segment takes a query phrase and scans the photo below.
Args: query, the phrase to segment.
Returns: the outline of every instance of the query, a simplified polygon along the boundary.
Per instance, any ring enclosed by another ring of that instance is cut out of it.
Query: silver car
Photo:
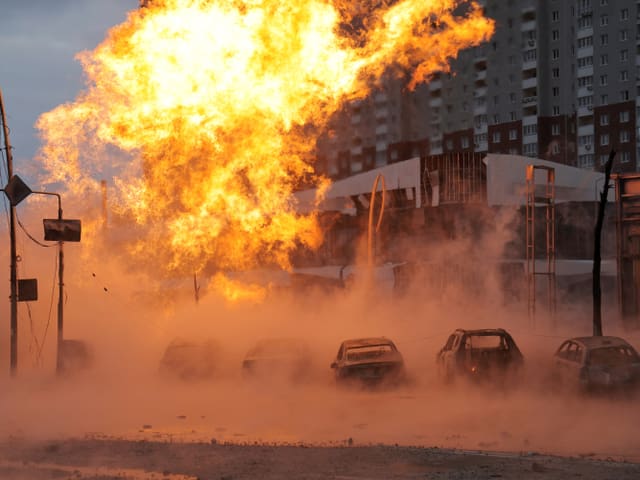
[[[632,388],[638,385],[640,378],[640,357],[635,349],[623,339],[611,336],[594,336],[592,337],[580,337],[567,340],[560,345],[553,358],[553,379],[564,387],[573,388],[582,391],[622,389]]]

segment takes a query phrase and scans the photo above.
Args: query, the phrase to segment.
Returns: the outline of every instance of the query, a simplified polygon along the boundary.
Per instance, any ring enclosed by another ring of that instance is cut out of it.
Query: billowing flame
[[[302,185],[317,185],[325,181],[314,174],[313,157],[316,135],[344,102],[366,96],[385,70],[412,71],[409,86],[425,80],[435,70],[447,70],[447,61],[460,50],[486,40],[494,27],[475,3],[446,0],[351,1],[341,0],[152,0],[147,7],[130,13],[126,22],[113,28],[104,42],[93,51],[79,54],[87,79],[87,88],[75,100],[41,116],[37,125],[45,141],[40,156],[47,172],[46,182],[62,182],[75,193],[99,192],[99,179],[110,177],[118,224],[127,227],[128,255],[169,274],[183,274],[205,269],[238,270],[267,264],[290,268],[290,253],[299,246],[317,248],[323,239],[315,215],[298,215],[291,193]],[[469,4],[461,16],[459,3]]]

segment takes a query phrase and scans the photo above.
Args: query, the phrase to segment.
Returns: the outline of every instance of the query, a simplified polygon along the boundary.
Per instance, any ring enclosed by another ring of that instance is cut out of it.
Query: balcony
[[[524,107],[537,104],[537,96],[529,96],[527,97],[523,97],[522,99],[522,103]]]
[[[375,131],[376,135],[384,134],[388,133],[388,127],[386,124],[383,124],[376,126]]]
[[[486,140],[474,144],[474,151],[479,152],[486,152],[488,149],[488,144]]]
[[[481,104],[483,105],[478,105],[474,106],[473,113],[474,116],[487,114],[485,113],[487,112],[487,108],[486,104]]]
[[[577,49],[577,53],[576,58],[581,58],[593,56],[594,52],[594,47],[591,45],[583,47]]]
[[[579,117],[592,116],[593,114],[593,108],[592,104],[587,106],[583,106],[579,107],[577,112],[578,116]]]
[[[482,123],[484,124],[474,126],[474,135],[485,134],[488,132],[488,127],[486,123]]]
[[[522,118],[522,122],[523,126],[530,125],[537,125],[538,121],[538,119],[536,115],[528,115],[530,116],[525,116]]]
[[[591,26],[587,26],[579,28],[578,29],[576,34],[576,38],[579,39],[591,36],[593,36],[594,32],[593,27]]]
[[[442,106],[443,102],[442,97],[431,97],[429,101],[429,106],[432,107],[438,107]]]
[[[589,86],[580,87],[577,92],[577,97],[579,98],[593,95],[593,88],[591,85],[587,85]]]
[[[531,20],[529,21],[523,22],[521,25],[521,32],[526,32],[536,30],[536,20]]]
[[[578,145],[578,154],[580,155],[584,155],[588,154],[593,153],[594,149],[592,144],[586,144],[584,145]]]
[[[582,77],[593,76],[594,68],[593,70],[593,65],[587,65],[582,67],[578,67],[576,76],[579,78]]]
[[[430,82],[429,81],[428,87],[429,91],[437,91],[442,89],[442,80],[438,79]]]
[[[577,131],[578,137],[590,135],[594,135],[594,127],[593,123],[590,123],[590,124],[579,126]]]
[[[386,118],[388,115],[388,109],[386,108],[376,108],[375,111],[374,115],[376,119],[382,118]]]
[[[522,89],[524,90],[533,89],[537,87],[538,80],[537,77],[530,77],[532,78],[523,79],[522,84]]]

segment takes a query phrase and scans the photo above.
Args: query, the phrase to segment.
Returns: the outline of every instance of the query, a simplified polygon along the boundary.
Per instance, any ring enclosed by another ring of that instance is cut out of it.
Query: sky
[[[34,125],[39,115],[50,110],[63,103],[72,101],[83,88],[84,80],[81,65],[75,58],[78,52],[94,49],[105,37],[109,29],[125,20],[127,13],[138,7],[138,0],[0,0],[0,82],[9,128],[14,161],[14,172],[20,174],[20,168],[32,162],[40,144]]]

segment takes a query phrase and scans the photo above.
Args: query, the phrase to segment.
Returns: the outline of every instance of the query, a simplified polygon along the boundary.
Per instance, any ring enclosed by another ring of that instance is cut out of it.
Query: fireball
[[[345,102],[366,97],[384,72],[410,72],[409,88],[428,79],[432,72],[448,69],[448,61],[460,50],[487,40],[494,28],[476,3],[447,0],[349,1],[319,0],[151,0],[146,7],[129,13],[126,22],[113,28],[95,50],[78,54],[86,76],[86,87],[75,100],[42,115],[37,124],[44,142],[39,156],[46,174],[42,182],[60,182],[76,195],[99,195],[101,178],[110,178],[111,207],[117,220],[109,228],[120,229],[129,263],[169,277],[210,268],[219,272],[250,269],[267,265],[289,269],[291,252],[300,247],[315,249],[323,242],[316,214],[299,215],[292,193],[303,184],[323,185],[328,181],[313,172],[315,140],[329,119]]]

